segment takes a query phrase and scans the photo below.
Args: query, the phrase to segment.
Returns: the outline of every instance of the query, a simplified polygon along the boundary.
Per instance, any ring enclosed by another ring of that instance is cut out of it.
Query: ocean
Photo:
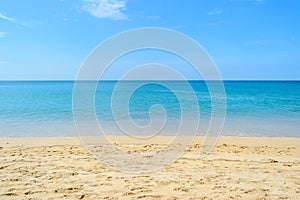
[[[300,137],[300,81],[224,81],[226,96],[226,115],[222,135],[231,136],[281,137]],[[0,137],[4,138],[11,137],[74,137],[78,136],[73,118],[72,99],[74,81],[0,81]],[[155,105],[160,105],[165,112],[169,130],[162,132],[162,134],[171,135],[177,130],[175,124],[180,123],[182,114],[181,105],[187,107],[185,117],[193,121],[196,108],[200,110],[199,116],[200,120],[204,125],[199,128],[197,135],[205,135],[211,116],[211,101],[210,94],[204,81],[188,81],[194,91],[187,90],[182,86],[184,82],[174,81],[167,82],[176,88],[176,92],[181,94],[184,98],[178,99],[173,91],[155,81],[143,83],[144,85],[136,89],[132,94],[129,101],[125,102],[125,97],[130,91],[126,90],[137,81],[124,81],[119,83],[115,81],[101,81],[95,92],[95,111],[97,120],[107,135],[120,135],[125,134],[115,124],[127,118],[125,114],[116,115],[112,114],[111,104],[112,94],[117,83],[122,85],[121,90],[117,91],[118,110],[128,109],[132,119],[137,125],[144,126],[151,122],[149,111]],[[90,119],[89,109],[83,107],[75,112],[80,113],[88,128]],[[165,116],[159,114],[160,109],[154,110],[154,119],[163,120]],[[191,93],[196,96],[196,102],[190,98]]]

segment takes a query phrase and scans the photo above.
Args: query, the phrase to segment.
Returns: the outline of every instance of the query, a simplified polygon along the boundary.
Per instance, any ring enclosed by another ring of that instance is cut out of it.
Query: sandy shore
[[[300,199],[300,139],[286,138],[249,138],[227,137],[222,138],[210,154],[204,159],[199,159],[199,154],[202,142],[200,136],[180,159],[166,166],[163,170],[152,173],[130,176],[114,170],[99,162],[87,151],[78,138],[56,138],[0,139],[0,199],[171,199]],[[151,140],[151,144],[145,145],[139,141],[134,141],[126,137],[109,137],[112,141],[127,152],[139,154],[146,151],[154,151],[165,146],[171,138],[168,137],[157,137]]]

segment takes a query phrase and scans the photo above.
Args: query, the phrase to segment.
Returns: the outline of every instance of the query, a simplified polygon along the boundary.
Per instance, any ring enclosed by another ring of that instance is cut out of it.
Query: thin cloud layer
[[[12,18],[8,17],[5,15],[1,13],[0,14],[0,19],[1,19],[13,22],[16,21]]]
[[[10,63],[7,61],[1,61],[0,59],[0,65],[5,65]]]
[[[86,11],[92,15],[93,16],[99,18],[108,18],[118,20],[126,19],[126,15],[122,12],[125,8],[126,7],[126,3],[125,1],[117,0],[84,0],[85,4],[85,5],[82,6],[82,9]]]
[[[212,15],[218,15],[222,13],[223,11],[223,10],[219,8],[215,8],[207,14]]]
[[[262,45],[271,44],[272,42],[272,40],[254,40],[246,42],[247,45]]]
[[[6,34],[6,32],[0,32],[0,38],[4,38]]]

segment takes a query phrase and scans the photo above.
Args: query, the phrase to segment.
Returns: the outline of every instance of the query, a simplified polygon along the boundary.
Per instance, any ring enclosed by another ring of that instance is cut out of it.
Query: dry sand
[[[0,139],[0,199],[300,199],[300,139],[284,138],[251,138],[223,137],[206,159],[199,159],[199,154],[203,138],[197,138],[194,143],[180,159],[166,166],[163,170],[152,173],[130,176],[116,171],[97,161],[81,144],[78,138],[56,138]],[[132,153],[139,153],[163,148],[168,141],[168,137],[159,137],[151,140],[151,145],[145,145],[125,137],[110,137],[121,148]]]

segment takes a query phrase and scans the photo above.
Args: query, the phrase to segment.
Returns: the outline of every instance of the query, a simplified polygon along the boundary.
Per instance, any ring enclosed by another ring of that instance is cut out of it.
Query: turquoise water
[[[222,135],[249,136],[272,137],[300,137],[300,81],[225,81],[226,99],[226,119]],[[77,136],[72,111],[72,96],[74,81],[0,81],[0,137],[38,137],[61,136]],[[184,94],[186,98],[178,100],[172,91],[158,83],[153,82],[146,84],[135,91],[131,97],[129,103],[129,110],[132,118],[137,124],[144,125],[148,124],[150,120],[148,112],[152,105],[159,104],[166,110],[168,122],[176,124],[180,119],[181,113],[180,104],[192,108],[186,112],[191,113],[191,117],[194,111],[193,107],[198,105],[190,99],[188,93],[192,92],[181,88],[182,82],[175,82],[168,82],[173,85],[177,92]],[[106,81],[100,83],[97,89],[95,100],[97,118],[102,125],[107,128],[107,134],[122,134],[117,128],[113,128],[115,124],[114,121],[122,120],[122,116],[113,117],[111,109],[111,96],[116,82],[112,81]],[[190,83],[197,98],[200,110],[200,119],[202,119],[203,123],[208,124],[211,113],[211,100],[205,82],[201,81],[191,81]],[[122,96],[128,94],[127,87],[135,82],[127,81],[121,83],[123,90],[118,93],[121,102]],[[88,116],[87,111],[84,107],[77,111],[84,116]],[[199,131],[198,135],[203,135],[206,129],[205,125]],[[123,101],[119,109],[123,109],[128,103]],[[88,127],[89,118],[87,117],[86,122]],[[175,131],[170,129],[169,133],[171,134]]]

